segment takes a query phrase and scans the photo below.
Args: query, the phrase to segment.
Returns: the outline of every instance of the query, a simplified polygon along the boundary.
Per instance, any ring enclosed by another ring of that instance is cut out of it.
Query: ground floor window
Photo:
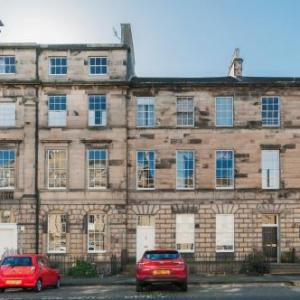
[[[216,252],[234,252],[234,215],[232,214],[217,214],[216,217]]]
[[[65,253],[66,251],[66,244],[67,222],[67,216],[63,214],[50,214],[48,217],[48,252],[51,253]]]
[[[88,218],[88,252],[92,253],[101,252],[105,251],[106,247],[107,222],[106,215],[102,214],[97,214],[99,215],[93,214],[95,215],[89,215]]]
[[[181,252],[194,252],[194,227],[195,229],[194,220],[194,214],[177,214],[176,217],[176,249]]]

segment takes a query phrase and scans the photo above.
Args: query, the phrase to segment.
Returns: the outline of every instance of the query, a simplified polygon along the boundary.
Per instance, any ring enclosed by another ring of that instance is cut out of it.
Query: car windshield
[[[171,259],[175,259],[179,258],[179,253],[176,251],[148,251],[144,253],[144,258],[152,260],[158,260]]]
[[[7,257],[2,261],[1,266],[32,266],[32,258],[30,257],[15,257],[11,256],[13,257]]]

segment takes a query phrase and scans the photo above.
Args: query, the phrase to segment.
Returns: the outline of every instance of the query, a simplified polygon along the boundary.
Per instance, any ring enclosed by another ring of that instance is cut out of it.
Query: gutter
[[[35,190],[36,200],[35,221],[35,251],[38,255],[39,251],[39,232],[40,222],[39,218],[40,210],[40,199],[38,183],[39,184],[38,178],[39,172],[38,174],[39,166],[39,113],[39,86],[36,86],[35,89],[36,98],[35,105]],[[39,82],[39,61],[40,49],[36,49],[36,78]]]

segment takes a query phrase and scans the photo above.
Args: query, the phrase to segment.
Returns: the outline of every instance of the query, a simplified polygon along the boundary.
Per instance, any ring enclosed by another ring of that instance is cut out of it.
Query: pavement
[[[136,293],[134,286],[103,286],[99,285],[95,286],[76,286],[63,287],[60,289],[47,288],[40,293],[36,293],[29,290],[25,291],[20,289],[10,290],[0,294],[0,300],[121,300],[148,299],[181,300],[214,300],[218,299],[227,300],[300,300],[300,287],[297,287],[284,284],[272,284],[245,284],[203,285],[189,285],[189,292],[181,292],[176,287],[168,286],[152,287],[141,293]]]
[[[249,276],[247,275],[239,274],[237,275],[190,275],[188,283],[192,285],[209,285],[232,284],[286,284],[294,286],[300,286],[300,275],[271,275],[267,274],[262,276]],[[93,286],[97,285],[106,286],[135,286],[135,279],[133,276],[123,275],[116,275],[112,276],[93,278],[82,278],[62,277],[61,284],[63,286]]]

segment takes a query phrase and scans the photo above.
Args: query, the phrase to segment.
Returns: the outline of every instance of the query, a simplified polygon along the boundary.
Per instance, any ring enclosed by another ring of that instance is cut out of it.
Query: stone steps
[[[270,274],[275,275],[296,275],[300,274],[300,263],[272,263],[270,266]]]

